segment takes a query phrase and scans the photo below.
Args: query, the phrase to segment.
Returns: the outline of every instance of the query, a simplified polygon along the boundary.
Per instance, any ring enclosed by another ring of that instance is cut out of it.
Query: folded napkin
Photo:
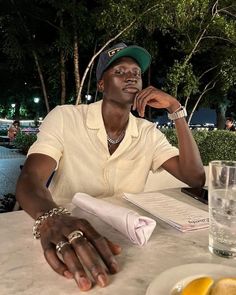
[[[132,243],[137,244],[141,246],[145,245],[150,237],[156,225],[155,220],[144,216],[140,216],[137,212],[131,210],[120,206],[113,205],[106,201],[92,197],[90,195],[83,193],[76,193],[72,199],[72,203],[77,206],[81,209],[87,212],[96,216],[105,222],[109,224],[114,228],[126,236],[130,239]]]

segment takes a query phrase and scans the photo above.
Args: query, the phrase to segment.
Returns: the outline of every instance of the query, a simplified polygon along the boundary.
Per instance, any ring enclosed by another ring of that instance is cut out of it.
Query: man
[[[70,106],[61,106],[54,109],[47,117],[41,126],[37,141],[31,148],[17,185],[17,198],[22,207],[36,220],[34,231],[36,237],[40,237],[46,260],[55,271],[66,277],[75,279],[80,289],[89,290],[92,284],[77,257],[77,255],[92,275],[94,281],[102,287],[108,285],[108,277],[104,268],[99,262],[98,255],[102,258],[111,274],[118,271],[118,265],[113,255],[120,252],[120,247],[103,238],[87,221],[66,215],[63,209],[58,209],[58,204],[70,202],[74,193],[79,191],[87,193],[95,197],[103,197],[124,192],[139,192],[143,190],[150,169],[154,172],[160,168],[165,169],[173,175],[191,186],[203,186],[205,182],[205,175],[198,149],[185,120],[186,111],[175,98],[151,86],[142,90],[142,81],[141,74],[149,67],[151,59],[150,54],[143,48],[136,46],[130,46],[120,43],[105,51],[100,56],[96,71],[99,91],[103,93],[103,100],[90,105]],[[156,108],[164,108],[168,110],[170,119],[174,119],[179,141],[179,151],[170,145],[163,134],[151,123],[141,118],[135,118],[130,112],[131,108],[138,111],[139,115],[143,118],[146,105]],[[55,174],[48,191],[45,184],[55,169]],[[58,259],[56,249],[62,254],[63,260]]]
[[[233,118],[230,117],[226,119],[225,129],[229,131],[235,131],[234,121]]]

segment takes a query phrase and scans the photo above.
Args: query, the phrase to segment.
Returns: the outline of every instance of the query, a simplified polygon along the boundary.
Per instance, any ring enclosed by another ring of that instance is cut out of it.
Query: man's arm
[[[86,291],[92,287],[92,283],[83,266],[88,269],[96,283],[102,287],[108,285],[108,278],[107,271],[100,262],[101,258],[110,272],[115,274],[118,270],[118,265],[113,254],[118,254],[120,251],[120,247],[107,240],[94,229],[87,220],[81,219],[67,215],[56,215],[45,219],[39,227],[41,243],[46,260],[53,270],[67,278],[74,278],[80,289]],[[51,175],[56,167],[56,161],[50,157],[42,154],[30,154],[25,163],[17,184],[16,193],[16,197],[21,207],[35,219],[53,208],[59,207],[54,201],[49,191],[46,186],[48,179]],[[84,234],[82,236],[68,243],[68,236],[73,232],[78,230]],[[62,261],[57,254],[56,247],[57,243],[66,243],[60,252],[62,256]]]
[[[177,133],[179,148],[179,156],[171,158],[164,163],[163,163],[162,167],[170,173],[180,180],[193,187],[202,187],[205,183],[205,173],[198,148],[186,121],[185,118],[180,118],[175,120],[175,125]],[[133,109],[137,109],[140,116],[144,117],[145,109],[146,105],[156,108],[165,108],[171,113],[175,112],[179,108],[180,104],[175,98],[164,92],[151,86],[149,86],[138,93],[135,98],[133,106]]]
[[[161,165],[162,167],[177,178],[192,187],[200,187],[204,186],[205,182],[205,172],[197,145],[187,124],[185,118],[181,118],[174,121],[178,139],[179,156],[171,158]]]
[[[49,191],[46,187],[46,183],[56,167],[56,161],[52,158],[46,155],[40,154],[31,154],[27,159],[25,163],[17,183],[16,192],[16,197],[21,206],[31,217],[35,219],[39,216],[57,206],[53,200],[51,195]]]

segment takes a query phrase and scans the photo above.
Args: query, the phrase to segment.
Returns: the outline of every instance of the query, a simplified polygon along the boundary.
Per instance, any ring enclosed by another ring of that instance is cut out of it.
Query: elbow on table
[[[190,173],[187,177],[189,178],[185,181],[190,187],[197,188],[202,187],[204,186],[206,181],[206,177],[205,170],[203,169],[196,171],[190,175]]]

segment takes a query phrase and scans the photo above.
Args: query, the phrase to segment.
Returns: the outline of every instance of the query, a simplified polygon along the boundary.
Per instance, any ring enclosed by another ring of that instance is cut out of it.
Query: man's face
[[[103,89],[103,98],[107,100],[111,100],[123,104],[132,104],[135,96],[137,92],[138,92],[142,89],[142,85],[141,70],[139,66],[136,61],[131,58],[127,57],[123,57],[114,62],[104,73],[101,80],[98,84],[100,89]]]
[[[233,125],[232,121],[228,120],[226,120],[226,126],[231,127]]]

